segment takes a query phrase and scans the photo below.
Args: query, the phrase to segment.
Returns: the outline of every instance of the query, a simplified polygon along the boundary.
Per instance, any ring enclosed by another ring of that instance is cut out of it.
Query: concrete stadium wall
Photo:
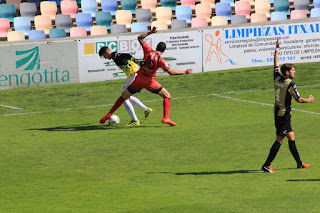
[[[156,34],[147,37],[146,40],[154,49],[159,41],[165,41],[168,48],[162,56],[174,70],[182,70],[193,68],[195,73],[240,68],[272,65],[276,38],[281,37],[281,45],[279,53],[279,63],[302,63],[319,61],[320,55],[320,18],[310,19],[303,20],[292,20],[259,24],[230,25],[218,27],[210,27],[204,28],[160,31]],[[100,47],[106,45],[115,51],[122,52],[128,52],[139,59],[143,57],[143,52],[137,39],[139,33],[131,34],[112,35],[78,38],[50,39],[34,41],[10,42],[4,42],[0,44],[0,89],[6,89],[67,84],[102,81],[126,78],[122,71],[111,61],[99,59],[98,52]],[[163,71],[159,70],[158,75],[167,75]]]

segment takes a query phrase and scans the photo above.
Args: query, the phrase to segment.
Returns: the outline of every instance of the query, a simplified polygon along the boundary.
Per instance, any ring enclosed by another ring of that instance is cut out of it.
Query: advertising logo
[[[22,59],[16,61],[16,67],[17,69],[24,66],[26,67],[22,70],[34,70],[35,66],[38,71],[40,68],[40,63],[39,50],[39,46],[37,46],[33,48],[28,50],[20,51],[16,51],[16,56],[21,56],[24,58],[20,58]]]

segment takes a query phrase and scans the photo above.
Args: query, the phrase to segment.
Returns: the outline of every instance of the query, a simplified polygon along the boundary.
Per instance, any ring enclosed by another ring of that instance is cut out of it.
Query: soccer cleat
[[[162,121],[162,123],[168,124],[172,126],[176,126],[177,124],[169,119],[170,118],[163,118]]]
[[[302,162],[302,165],[297,165],[297,168],[310,168],[311,166],[312,165],[306,164]]]
[[[103,124],[108,120],[109,120],[112,114],[108,113],[107,115],[100,119],[100,123]]]
[[[132,121],[128,124],[124,126],[128,127],[131,127],[140,126],[140,121],[138,120],[136,121]]]
[[[151,113],[153,110],[151,108],[147,108],[147,109],[145,112],[144,110],[145,118],[148,118]]]
[[[262,166],[262,171],[270,173],[274,173],[277,172],[273,170],[271,166]]]

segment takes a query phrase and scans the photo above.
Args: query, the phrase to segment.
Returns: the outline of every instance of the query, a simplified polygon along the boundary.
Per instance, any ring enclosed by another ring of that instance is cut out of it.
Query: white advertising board
[[[74,83],[79,83],[78,61],[77,48],[77,42],[73,41],[69,41],[67,42],[36,43],[24,44],[4,45],[0,47],[1,48],[0,59],[0,89],[6,89],[30,87],[58,85]]]
[[[126,75],[115,64],[112,60],[107,60],[99,58],[98,52],[102,46],[107,46],[114,51],[128,53],[138,59],[143,59],[143,51],[136,35],[134,36],[108,37],[103,38],[85,39],[79,41],[79,70],[80,82],[93,82],[126,78]],[[144,39],[149,45],[155,49],[157,44],[161,41],[166,42],[167,48],[162,56],[168,63],[172,69],[179,70],[184,70],[189,68],[193,68],[195,72],[202,72],[202,49],[201,45],[202,43],[201,32],[183,32],[179,33],[167,33],[150,35]],[[159,69],[157,75],[163,75],[166,73]]]
[[[204,71],[211,71],[231,69],[246,67],[265,66],[273,64],[273,60],[276,40],[280,36],[279,62],[280,64],[287,63],[303,63],[315,61],[319,61],[320,55],[320,47],[319,43],[320,39],[320,22],[304,22],[300,23],[293,23],[272,25],[260,26],[253,26],[236,28],[232,28],[205,30],[203,32],[203,61]]]

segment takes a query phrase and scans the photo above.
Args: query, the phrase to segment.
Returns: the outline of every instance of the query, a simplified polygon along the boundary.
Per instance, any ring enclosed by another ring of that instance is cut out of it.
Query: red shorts
[[[132,83],[127,87],[128,91],[132,94],[134,94],[141,91],[143,88],[146,89],[151,92],[157,94],[160,92],[163,87],[161,84],[156,81],[154,77],[150,77],[146,76],[141,73],[139,73],[135,78]]]

